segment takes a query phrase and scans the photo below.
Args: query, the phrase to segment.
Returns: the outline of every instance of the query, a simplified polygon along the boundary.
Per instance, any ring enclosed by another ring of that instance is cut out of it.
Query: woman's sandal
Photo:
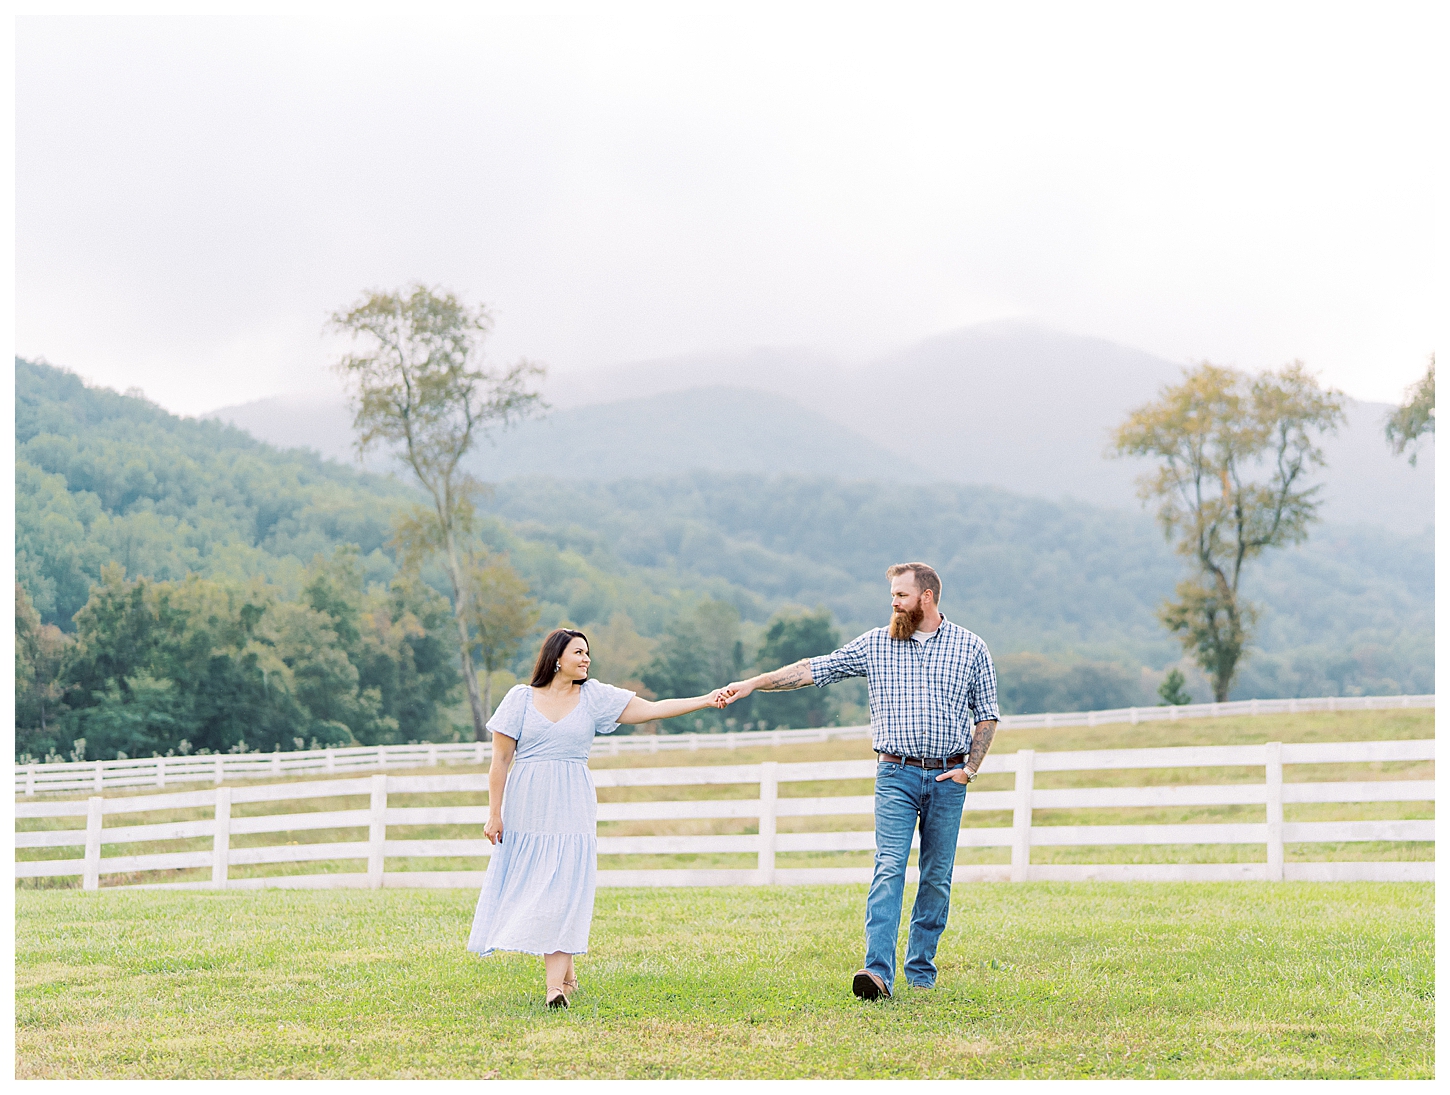
[[[571,995],[578,991],[579,985],[577,978],[570,978],[562,981],[562,991],[566,997]]]
[[[568,997],[563,989],[546,989],[546,1005],[550,1008],[568,1008]]]

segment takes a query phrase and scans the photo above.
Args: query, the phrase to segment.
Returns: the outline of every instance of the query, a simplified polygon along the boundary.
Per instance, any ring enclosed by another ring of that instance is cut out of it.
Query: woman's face
[[[578,637],[573,637],[565,648],[559,659],[559,671],[567,680],[581,682],[587,678],[590,662],[587,641]]]

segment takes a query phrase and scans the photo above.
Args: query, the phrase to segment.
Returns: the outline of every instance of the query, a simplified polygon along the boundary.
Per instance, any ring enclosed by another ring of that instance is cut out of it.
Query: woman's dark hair
[[[549,633],[544,640],[535,665],[530,683],[532,687],[547,687],[557,673],[556,664],[573,637],[583,639],[588,647],[589,641],[582,631],[560,628]]]

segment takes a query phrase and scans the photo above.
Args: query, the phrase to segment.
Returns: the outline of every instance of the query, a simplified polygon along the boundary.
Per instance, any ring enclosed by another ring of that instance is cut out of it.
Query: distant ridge
[[[586,374],[552,373],[545,390],[557,409],[546,420],[527,423],[501,444],[481,449],[474,471],[489,481],[540,472],[560,447],[580,452],[588,477],[602,481],[691,470],[836,474],[845,478],[930,479],[995,486],[1022,495],[1140,511],[1134,480],[1146,467],[1138,462],[1105,458],[1110,431],[1129,412],[1181,376],[1181,365],[1106,340],[1066,334],[1028,321],[999,321],[944,333],[855,368],[806,348],[763,348],[735,355],[701,354],[627,364]],[[1434,527],[1433,437],[1415,468],[1390,452],[1381,432],[1389,405],[1351,402],[1347,427],[1324,441],[1329,466],[1315,475],[1324,486],[1323,519],[1345,525],[1364,524],[1413,536]],[[338,397],[278,397],[211,413],[281,447],[306,446],[338,459],[352,460],[350,421]],[[367,466],[382,469],[387,461],[374,457]]]

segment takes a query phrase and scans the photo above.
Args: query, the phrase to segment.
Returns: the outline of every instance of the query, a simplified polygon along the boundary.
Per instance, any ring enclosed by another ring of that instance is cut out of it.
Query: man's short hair
[[[940,604],[942,586],[937,572],[930,565],[920,562],[894,564],[886,570],[888,580],[907,573],[912,575],[919,592],[932,591],[934,604]]]

